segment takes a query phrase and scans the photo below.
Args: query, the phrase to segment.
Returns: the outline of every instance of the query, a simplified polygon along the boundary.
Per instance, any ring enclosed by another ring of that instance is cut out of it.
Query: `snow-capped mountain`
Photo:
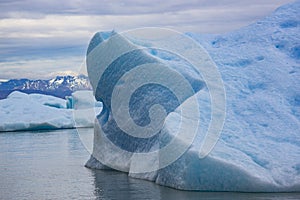
[[[63,98],[66,96],[71,95],[71,93],[77,90],[87,90],[91,89],[89,81],[87,76],[82,75],[77,76],[58,76],[52,79],[46,80],[41,80],[19,79],[12,79],[7,81],[1,82],[0,80],[0,99],[6,98],[12,91],[22,91],[26,93],[36,93],[47,94]]]

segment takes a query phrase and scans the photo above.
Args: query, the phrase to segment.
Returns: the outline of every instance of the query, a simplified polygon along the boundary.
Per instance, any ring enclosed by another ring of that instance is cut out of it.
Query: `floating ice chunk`
[[[72,109],[73,107],[73,115],[76,127],[93,127],[94,125],[94,121],[97,115],[101,112],[102,108],[102,103],[96,101],[92,91],[84,90],[80,91],[77,91],[73,93],[72,92],[72,96],[68,98],[68,103],[69,101]]]
[[[0,125],[0,131],[32,130],[49,129],[70,128],[74,128],[74,123],[72,117],[72,111],[64,108],[58,108],[66,105],[65,100],[50,96],[45,95],[33,94],[29,95],[24,93],[18,92],[14,92],[9,95],[7,99],[0,100],[0,114],[1,118]]]
[[[34,130],[49,129],[74,128],[77,127],[93,127],[93,123],[96,115],[102,110],[102,104],[95,101],[90,91],[83,91],[77,92],[73,95],[76,109],[67,109],[67,101],[63,99],[47,95],[39,94],[27,94],[17,91],[10,94],[6,99],[0,100],[0,131]]]
[[[81,109],[98,107],[102,107],[102,103],[96,101],[94,95],[93,96],[93,91],[85,90],[79,90],[81,91],[77,91],[73,92],[71,97],[68,97],[68,99],[70,99],[69,105],[68,107],[75,109]]]

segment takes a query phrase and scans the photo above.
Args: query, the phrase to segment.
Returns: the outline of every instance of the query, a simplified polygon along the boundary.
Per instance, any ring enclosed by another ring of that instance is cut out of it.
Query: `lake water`
[[[190,192],[180,191],[157,185],[151,182],[130,178],[124,173],[113,171],[90,170],[84,167],[85,162],[89,159],[89,153],[85,147],[91,149],[93,129],[81,129],[80,134],[74,129],[67,130],[26,132],[10,132],[0,133],[0,199],[6,200],[13,199],[99,199],[103,200],[120,199],[124,200],[145,199],[170,199],[174,200],[191,199],[293,199],[300,199],[300,193],[224,193],[202,192]]]

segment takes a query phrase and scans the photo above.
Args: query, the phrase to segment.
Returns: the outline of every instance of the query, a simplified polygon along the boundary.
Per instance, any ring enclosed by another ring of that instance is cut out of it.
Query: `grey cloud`
[[[49,1],[45,0],[2,0],[0,3],[0,17],[3,18],[19,17],[20,16],[28,18],[32,17],[33,18],[42,17],[45,15],[53,14],[70,15],[132,15],[162,13],[182,11],[192,9],[216,8],[216,12],[219,7],[226,7],[245,8],[252,5],[262,5],[260,6],[280,4],[291,2],[291,0],[267,0],[263,1],[257,0],[248,1],[232,0],[191,0],[187,1],[177,0],[170,0],[162,1],[158,0],[146,1],[133,0],[121,1],[101,0],[103,1],[91,0],[53,0]]]
[[[64,1],[58,0],[45,1],[37,0],[25,0],[21,1],[17,0],[10,1],[0,1],[0,14],[2,18],[8,18],[16,16],[20,16],[31,17],[27,14],[31,13],[33,17],[47,15],[51,14],[76,15],[107,15],[142,14],[164,12],[174,11],[191,8],[200,1],[195,1],[190,4],[186,4],[179,3],[175,1],[167,2],[163,1],[161,2],[156,0],[152,1],[135,1],[131,0],[125,1],[111,1],[107,0],[99,1],[91,0],[87,1],[83,0],[68,0]]]
[[[282,4],[294,1],[292,0],[254,0],[250,1],[232,0],[170,0],[162,1],[158,0],[146,1],[132,0],[120,1],[104,0],[100,1],[92,0],[0,0],[0,78],[13,77],[14,73],[12,66],[24,69],[24,65],[19,65],[18,62],[23,60],[50,59],[60,59],[59,63],[63,62],[63,57],[66,61],[64,71],[72,68],[72,65],[77,63],[67,61],[71,57],[76,56],[81,58],[84,57],[88,41],[95,31],[99,31],[116,29],[118,31],[134,28],[139,28],[147,26],[164,27],[172,28],[179,31],[186,32],[218,33],[230,31],[246,25],[262,18]],[[26,66],[32,66],[28,72],[34,67],[42,73],[37,73],[38,77],[45,71],[43,67],[51,71],[56,61],[45,66],[42,61],[39,62],[27,63]],[[9,68],[5,68],[8,64]],[[27,76],[25,72],[22,74]]]
[[[21,18],[14,19],[12,18],[0,19],[0,60],[7,60],[13,57],[20,56],[24,57],[56,55],[68,53],[65,49],[78,49],[81,54],[92,34],[97,31],[115,29],[118,31],[146,26],[169,27],[184,32],[194,32],[215,33],[229,31],[250,23],[266,15],[266,10],[269,12],[275,8],[274,3],[280,1],[272,0],[272,4],[267,0],[259,4],[255,4],[256,0],[251,1],[223,0],[216,1],[208,0],[195,0],[184,3],[178,0],[169,1],[164,1],[154,0],[150,3],[147,1],[127,0],[126,3],[109,3],[110,1],[91,1],[74,0],[70,1],[53,0],[49,1],[33,0],[15,0],[4,1],[0,1],[0,10],[5,10],[6,13],[27,12],[28,16],[31,20],[23,22]],[[78,16],[84,12],[107,12],[112,13],[123,12],[125,13],[131,11],[129,15],[100,15],[90,16],[90,15]],[[54,13],[56,12],[64,15],[57,14],[49,18],[47,13]],[[140,12],[153,12],[148,14],[137,14],[135,11]],[[36,19],[31,16],[44,16]],[[74,53],[74,51],[69,51],[69,54]],[[246,4],[252,5],[245,7]],[[163,11],[161,10],[168,10],[169,12]],[[66,14],[69,12],[74,14]]]

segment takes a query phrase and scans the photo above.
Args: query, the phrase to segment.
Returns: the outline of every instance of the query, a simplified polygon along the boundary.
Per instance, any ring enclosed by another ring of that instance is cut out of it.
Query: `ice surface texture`
[[[145,86],[135,92],[130,102],[131,116],[136,124],[146,126],[149,122],[148,106],[158,102],[166,108],[167,116],[164,126],[159,135],[146,139],[136,138],[126,134],[118,128],[111,110],[111,97],[114,87],[123,85],[117,80],[129,70],[144,62],[160,63],[155,56],[168,58],[174,60],[173,56],[166,56],[159,52],[152,51],[148,54],[140,50],[134,50],[136,46],[121,37],[119,43],[108,45],[106,51],[101,52],[96,50],[98,45],[110,40],[107,35],[96,34],[92,40],[89,48],[87,57],[90,80],[98,80],[92,83],[96,99],[104,103],[104,109],[97,119],[95,127],[94,150],[91,158],[86,165],[93,168],[108,168],[95,159],[101,154],[119,170],[128,172],[130,176],[154,181],[158,184],[186,190],[221,191],[266,192],[277,192],[300,191],[300,70],[299,52],[300,42],[300,0],[277,9],[271,16],[249,26],[233,32],[221,35],[209,35],[187,34],[204,46],[216,63],[224,81],[226,92],[226,119],[220,140],[210,154],[202,160],[198,156],[198,148],[208,125],[211,112],[209,104],[209,94],[201,78],[191,77],[187,72],[186,79],[195,81],[197,87],[193,87],[199,102],[201,125],[193,145],[177,161],[166,167],[149,173],[131,173],[132,160],[124,155],[116,153],[107,147],[107,141],[111,142],[134,156],[135,152],[142,153],[153,151],[169,142],[174,137],[172,132],[180,119],[180,107],[184,105],[188,107],[190,103],[188,95],[182,103],[172,97],[172,93],[164,90],[166,88],[157,88],[153,85]],[[120,57],[103,72],[101,68],[107,55],[113,54],[115,49],[127,48],[133,51]],[[156,160],[145,161],[141,166],[148,164],[160,164],[159,156]],[[101,53],[98,58],[89,63],[89,54]],[[179,69],[170,65],[166,65],[175,71]],[[191,71],[186,64],[184,70]],[[98,65],[89,65],[96,62]],[[178,73],[184,74],[183,70]]]
[[[68,99],[67,104],[68,105],[72,108],[73,112],[74,127],[93,127],[94,125],[94,121],[96,117],[100,112],[102,108],[102,103],[96,101],[93,95],[93,91],[83,90],[81,91],[77,91],[73,93],[72,92],[72,96],[67,98]]]

